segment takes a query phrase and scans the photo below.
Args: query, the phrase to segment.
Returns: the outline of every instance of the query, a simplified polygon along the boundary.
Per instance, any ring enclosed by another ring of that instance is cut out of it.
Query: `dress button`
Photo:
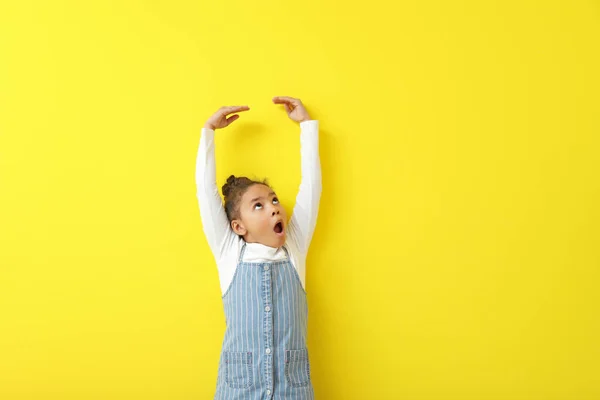
[[[265,311],[269,312],[271,310],[270,306],[266,306],[265,309]]]
[[[265,271],[268,271],[269,269],[269,265],[265,265],[264,268]]]
[[[271,353],[271,349],[269,348],[266,349],[266,354],[270,354]]]
[[[267,390],[267,395],[270,395],[271,393],[271,391],[269,390]]]

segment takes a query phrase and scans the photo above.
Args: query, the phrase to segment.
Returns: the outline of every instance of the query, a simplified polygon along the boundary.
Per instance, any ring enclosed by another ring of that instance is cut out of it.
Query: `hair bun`
[[[226,183],[222,186],[222,191],[224,196],[227,197],[231,191],[232,187],[236,185],[238,179],[234,175],[230,175],[227,179]]]

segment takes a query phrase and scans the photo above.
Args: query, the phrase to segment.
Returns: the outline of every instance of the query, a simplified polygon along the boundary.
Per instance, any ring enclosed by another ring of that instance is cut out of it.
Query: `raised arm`
[[[301,163],[301,181],[292,216],[288,225],[289,239],[295,242],[298,249],[303,255],[307,254],[308,250],[316,225],[322,188],[321,170],[319,152],[319,124],[317,120],[311,120],[308,113],[299,99],[287,97],[277,97],[272,100],[277,104],[284,104],[286,111],[291,119],[300,123]]]
[[[196,163],[196,180],[197,196],[203,228],[210,248],[217,261],[221,254],[221,247],[227,235],[234,234],[229,228],[229,224],[217,186],[216,181],[215,142],[214,138],[216,129],[224,128],[240,117],[236,115],[226,116],[230,114],[248,110],[248,106],[237,106],[233,107],[222,107],[212,116],[208,120],[202,129]]]
[[[300,123],[301,129],[300,139],[301,145],[301,181],[292,216],[289,226],[290,232],[297,231],[293,235],[297,241],[297,245],[299,250],[306,254],[308,250],[316,225],[322,188],[321,171],[319,153],[318,120],[308,120]]]

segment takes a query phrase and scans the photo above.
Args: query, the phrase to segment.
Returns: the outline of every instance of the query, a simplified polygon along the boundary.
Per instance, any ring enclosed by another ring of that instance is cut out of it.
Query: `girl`
[[[305,287],[305,260],[316,223],[321,192],[321,172],[318,148],[318,121],[311,120],[301,100],[289,97],[274,97],[273,103],[283,105],[290,119],[299,123],[301,148],[301,182],[290,222],[274,191],[267,183],[231,175],[222,188],[225,205],[221,202],[216,183],[214,140],[215,130],[227,127],[240,116],[234,113],[250,110],[247,106],[222,107],[208,119],[201,133],[196,170],[197,194],[203,228],[218,269],[226,321],[226,328],[219,364],[215,399],[314,399],[314,394],[311,380],[307,344],[307,307]]]

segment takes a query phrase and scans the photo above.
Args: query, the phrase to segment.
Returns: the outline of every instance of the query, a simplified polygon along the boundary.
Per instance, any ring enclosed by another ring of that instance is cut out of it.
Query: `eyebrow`
[[[258,197],[251,200],[250,203],[254,203],[254,202],[263,198],[262,196],[260,197]],[[272,195],[275,196],[275,194],[276,193],[273,192],[269,193],[269,197],[270,196]]]

